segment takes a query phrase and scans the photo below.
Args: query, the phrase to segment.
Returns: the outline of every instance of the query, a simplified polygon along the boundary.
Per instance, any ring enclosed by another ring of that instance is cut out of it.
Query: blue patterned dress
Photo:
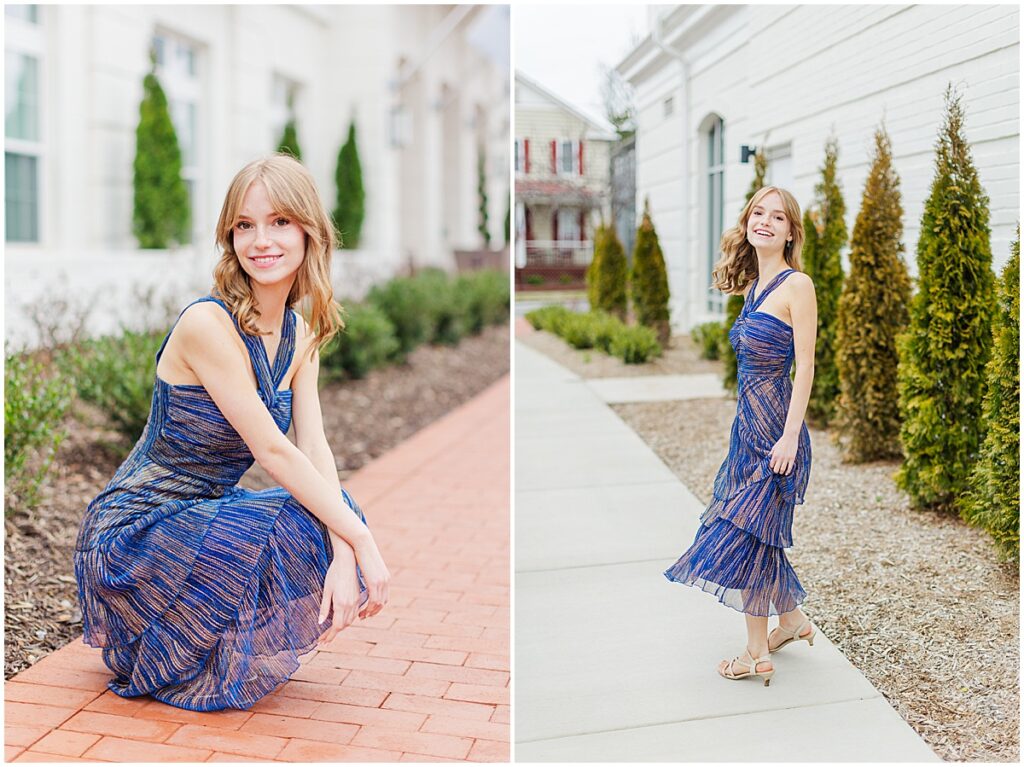
[[[148,421],[141,437],[105,489],[90,503],[82,521],[75,552],[75,567],[86,644],[103,648],[103,659],[115,675],[108,687],[122,697],[149,695],[168,704],[191,710],[246,709],[283,682],[298,668],[298,656],[310,650],[331,622],[317,623],[324,578],[334,552],[325,526],[281,487],[252,492],[236,485],[254,461],[250,451],[201,385],[171,385],[157,377]],[[275,361],[271,364],[261,337],[247,335],[234,323],[245,343],[258,381],[259,396],[284,434],[291,424],[292,391],[278,389],[295,353],[296,314],[287,309]],[[366,523],[361,510],[342,488],[344,499]],[[229,312],[221,300],[208,296],[194,302],[213,301]],[[170,332],[157,353],[158,362]]]
[[[669,580],[701,588],[736,610],[756,616],[775,615],[795,609],[806,595],[783,550],[792,546],[792,524],[794,505],[803,502],[811,465],[811,444],[806,424],[801,425],[794,468],[790,475],[777,474],[770,469],[770,450],[782,435],[792,394],[790,371],[794,360],[793,329],[775,316],[757,310],[767,296],[795,270],[789,269],[776,276],[758,295],[756,280],[729,336],[738,360],[738,406],[730,435],[729,452],[716,477],[712,499],[702,515],[694,543],[665,574]]]

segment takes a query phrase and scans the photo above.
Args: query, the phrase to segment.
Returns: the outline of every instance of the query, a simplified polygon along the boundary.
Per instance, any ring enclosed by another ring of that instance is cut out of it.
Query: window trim
[[[42,247],[48,240],[46,235],[48,219],[45,202],[49,191],[47,180],[48,161],[45,138],[49,127],[44,85],[49,75],[45,38],[45,26],[47,18],[47,8],[41,5],[37,7],[38,18],[36,22],[5,15],[5,57],[8,52],[37,58],[37,74],[38,138],[34,140],[8,137],[5,130],[5,164],[7,154],[33,157],[36,161],[36,238],[32,240],[9,240],[9,227],[6,221],[6,205],[5,210],[5,246],[18,247]]]

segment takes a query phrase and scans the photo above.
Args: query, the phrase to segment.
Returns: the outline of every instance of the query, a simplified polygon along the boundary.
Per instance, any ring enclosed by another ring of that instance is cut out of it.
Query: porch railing
[[[589,240],[526,240],[526,246],[527,266],[588,266],[593,256],[593,242]]]

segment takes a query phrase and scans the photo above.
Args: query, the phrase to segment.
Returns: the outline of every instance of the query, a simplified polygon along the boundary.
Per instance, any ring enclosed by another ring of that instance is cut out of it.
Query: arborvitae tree
[[[917,248],[918,290],[911,304],[909,330],[900,337],[899,404],[903,422],[900,434],[906,460],[894,478],[916,506],[949,506],[966,491],[970,471],[978,460],[983,437],[982,404],[985,391],[985,366],[990,356],[994,277],[991,265],[988,199],[980,183],[963,130],[964,114],[960,98],[951,85],[947,88],[944,123],[937,142],[936,175],[924,209]]]
[[[728,296],[726,303],[726,314],[721,358],[725,368],[723,386],[734,394],[737,390],[737,362],[734,349],[728,339],[729,332],[742,311],[744,300],[742,295],[736,294]],[[767,162],[766,155],[762,149],[758,149],[754,156],[754,176],[745,198],[744,207],[758,190],[764,186],[767,170]]]
[[[489,248],[491,239],[488,223],[488,197],[486,187],[486,169],[485,165],[486,159],[484,148],[481,145],[478,149],[477,175],[478,211],[478,231],[482,237],[485,248]]]
[[[605,311],[625,320],[627,308],[627,290],[628,268],[624,247],[618,238],[614,226],[606,226],[603,221],[594,233],[594,256],[587,270],[588,297],[591,309]]]
[[[836,328],[837,366],[840,390],[833,425],[844,446],[844,456],[847,461],[860,462],[900,456],[900,417],[897,401],[897,336],[906,329],[910,296],[910,278],[902,254],[902,209],[898,175],[893,167],[890,140],[883,126],[875,132],[875,155],[866,182],[851,241],[850,268],[839,299]]]
[[[1010,260],[1004,269],[998,287],[998,302],[993,323],[993,350],[986,370],[987,386],[983,409],[986,434],[981,450],[981,456],[970,477],[968,492],[960,498],[961,515],[966,521],[989,531],[1002,553],[1009,558],[1019,559],[1020,527],[1020,373],[1019,369],[1020,303],[1020,229],[1018,224],[1017,238],[1012,247]]]
[[[845,205],[836,175],[838,152],[838,140],[833,136],[826,142],[826,154],[821,181],[815,186],[813,246],[808,250],[806,242],[802,251],[803,268],[814,282],[817,305],[817,328],[814,377],[807,413],[812,420],[824,426],[832,419],[839,392],[838,370],[835,359],[837,312],[843,280],[841,250],[846,244],[848,235],[845,220]],[[805,234],[808,229],[805,215]]]
[[[504,219],[504,243],[507,247],[511,241],[511,206],[510,195],[506,195],[507,199],[506,212]]]
[[[659,342],[663,346],[667,345],[670,335],[668,302],[669,294],[667,274],[663,255],[649,211],[649,201],[645,201],[645,205],[642,220],[637,232],[630,277],[630,290],[637,321],[642,325],[652,328],[657,333]]]
[[[361,236],[361,230],[365,213],[365,197],[360,163],[356,140],[356,128],[351,120],[346,141],[339,151],[335,175],[337,191],[336,204],[333,214],[336,229],[340,235],[342,247],[352,249],[358,248]]]
[[[155,54],[151,53],[151,70],[144,78],[144,95],[139,107],[140,117],[136,132],[136,150],[133,179],[134,193],[133,232],[141,248],[167,248],[173,243],[183,244],[190,241],[190,207],[188,189],[181,175],[182,162],[181,153],[165,95],[155,74]]]
[[[278,144],[277,152],[288,154],[297,160],[301,160],[301,150],[298,141],[296,124],[294,118],[290,118],[284,127],[283,134]]]

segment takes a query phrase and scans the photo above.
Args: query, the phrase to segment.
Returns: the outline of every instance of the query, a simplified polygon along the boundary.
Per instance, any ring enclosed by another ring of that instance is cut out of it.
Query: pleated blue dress
[[[728,455],[716,475],[712,499],[700,518],[700,525],[693,544],[665,574],[669,580],[699,588],[716,596],[724,604],[749,615],[768,616],[794,610],[807,596],[783,550],[792,546],[792,523],[795,504],[803,503],[811,465],[811,444],[806,424],[801,424],[794,469],[790,475],[777,474],[769,468],[771,447],[782,437],[792,393],[790,372],[794,359],[793,328],[773,315],[758,311],[765,298],[795,270],[789,269],[776,276],[758,295],[756,280],[729,335],[737,359],[738,379],[737,412],[731,430]]]
[[[90,503],[81,523],[74,559],[86,644],[103,648],[103,660],[115,675],[108,688],[124,697],[147,695],[174,706],[197,711],[247,708],[288,679],[331,621],[317,624],[324,578],[334,553],[326,527],[280,486],[256,492],[236,485],[255,459],[201,385],[171,385],[156,377],[149,420],[138,442],[104,490]],[[296,314],[286,309],[280,343],[272,364],[261,338],[238,330],[246,345],[257,378],[259,395],[283,434],[291,424],[292,391],[278,389],[295,353]],[[365,524],[364,514],[343,488],[343,497]],[[212,301],[231,313],[222,300],[208,295],[193,303]],[[158,363],[170,331],[156,356]]]

